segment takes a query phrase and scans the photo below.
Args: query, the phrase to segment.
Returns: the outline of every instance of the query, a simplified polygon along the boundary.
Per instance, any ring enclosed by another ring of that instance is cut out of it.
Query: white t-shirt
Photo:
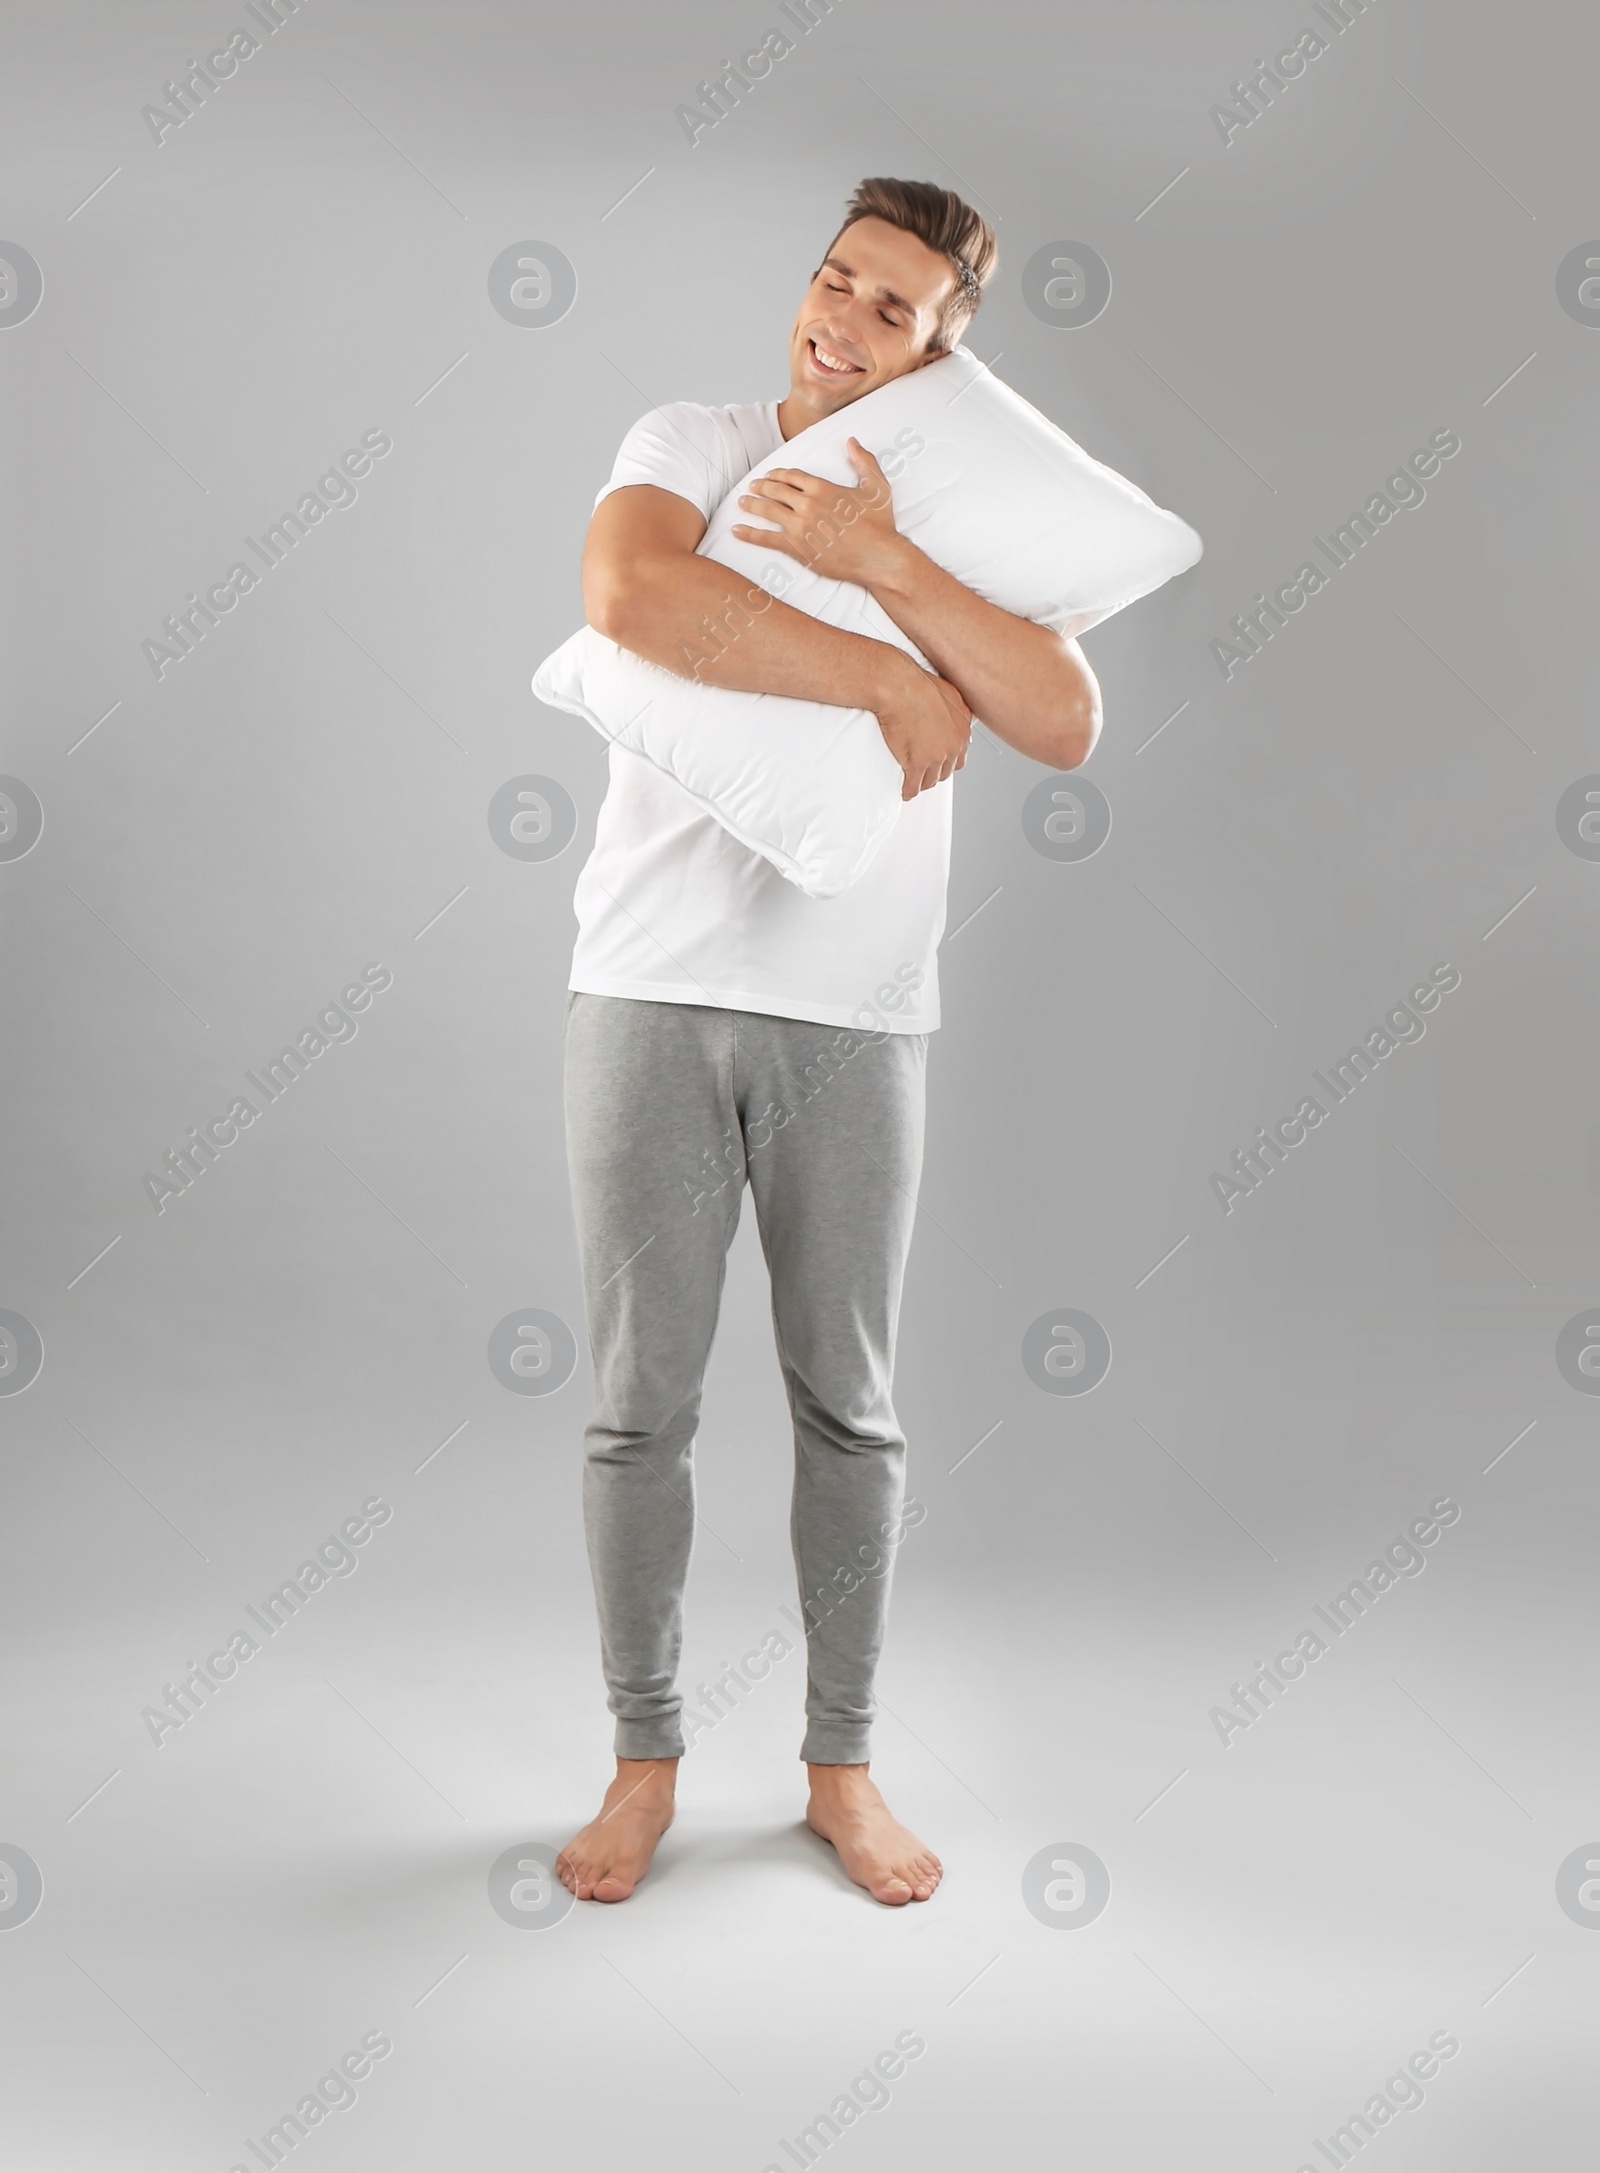
[[[594,848],[577,881],[573,902],[580,927],[568,987],[597,994],[736,1009],[877,1031],[928,1032],[940,1024],[936,950],[945,924],[953,797],[950,779],[902,805],[894,827],[860,879],[835,899],[811,899],[699,807],[677,782],[643,757],[613,744]],[[618,487],[651,484],[690,501],[706,519],[731,488],[783,443],[775,402],[713,408],[680,401],[652,411],[629,430],[600,499]]]

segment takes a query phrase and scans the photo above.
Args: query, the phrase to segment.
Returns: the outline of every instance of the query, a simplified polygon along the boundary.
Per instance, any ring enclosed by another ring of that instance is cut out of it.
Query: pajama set
[[[617,1754],[632,1759],[683,1753],[677,1674],[694,1520],[692,1450],[729,1247],[748,1185],[771,1281],[775,1342],[793,1419],[796,1462],[790,1531],[807,1633],[806,1762],[864,1763],[891,1579],[886,1567],[904,1493],[905,1442],[891,1400],[898,1312],[921,1167],[927,1037],[939,1024],[936,948],[944,927],[953,792],[948,781],[908,802],[863,877],[835,899],[808,898],[644,758],[614,743],[594,848],[575,886],[576,939],[565,1028],[565,1130],[597,1399],[585,1432],[584,1515]],[[782,441],[775,402],[715,409],[679,402],[646,415],[626,436],[606,490],[647,483],[688,499],[704,516]]]

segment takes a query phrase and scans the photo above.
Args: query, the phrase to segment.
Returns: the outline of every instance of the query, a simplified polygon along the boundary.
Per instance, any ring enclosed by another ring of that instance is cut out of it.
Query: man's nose
[[[844,346],[860,350],[865,346],[862,330],[865,313],[854,300],[829,314],[827,321],[827,329],[830,336]]]

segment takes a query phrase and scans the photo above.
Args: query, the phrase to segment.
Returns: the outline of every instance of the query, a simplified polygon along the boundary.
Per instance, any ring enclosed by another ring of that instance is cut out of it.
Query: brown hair
[[[929,351],[942,352],[953,346],[980,304],[982,291],[998,264],[998,246],[993,230],[979,213],[952,192],[933,183],[879,177],[862,179],[848,202],[845,221],[834,241],[857,221],[871,216],[912,234],[951,263],[957,274],[956,283],[944,304],[929,343]]]

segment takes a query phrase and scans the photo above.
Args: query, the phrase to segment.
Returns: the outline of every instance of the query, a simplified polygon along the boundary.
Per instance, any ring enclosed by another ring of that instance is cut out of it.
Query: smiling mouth
[[[842,380],[854,375],[865,374],[863,367],[822,347],[813,338],[808,341],[809,353],[817,369],[828,378]]]

